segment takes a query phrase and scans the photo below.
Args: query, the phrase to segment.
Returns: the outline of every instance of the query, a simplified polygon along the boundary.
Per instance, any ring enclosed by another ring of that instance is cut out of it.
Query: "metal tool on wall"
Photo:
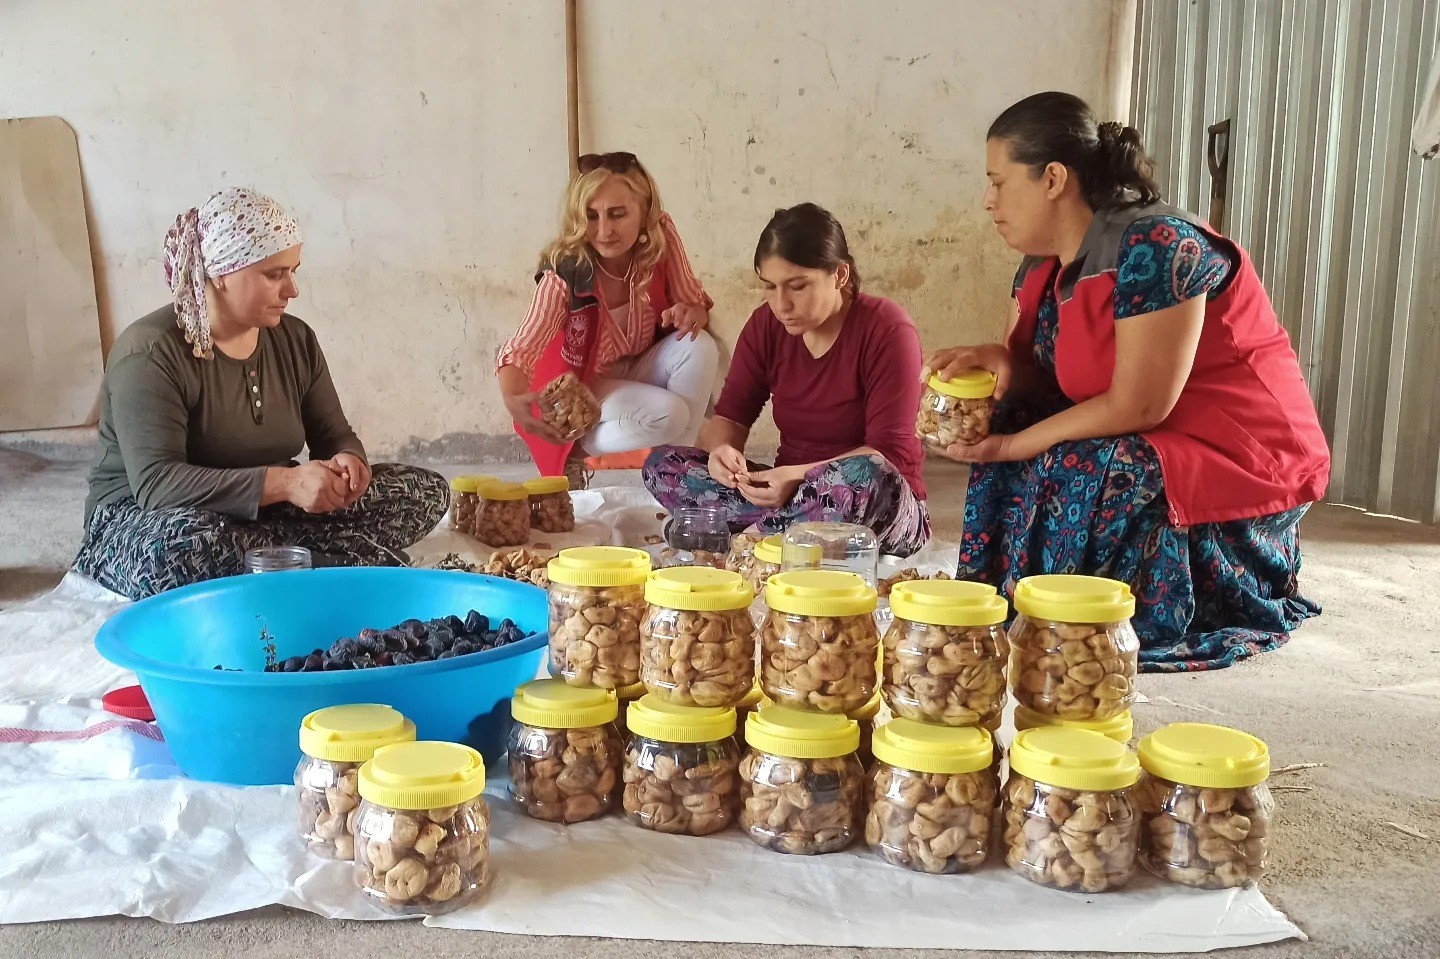
[[[1230,119],[1228,118],[1207,127],[1207,164],[1211,177],[1210,205],[1208,219],[1210,226],[1217,231],[1223,231],[1225,220],[1230,139]]]

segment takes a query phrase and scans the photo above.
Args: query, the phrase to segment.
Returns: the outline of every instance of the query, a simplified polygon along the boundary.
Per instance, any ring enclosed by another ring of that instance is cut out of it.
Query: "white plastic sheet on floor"
[[[617,817],[567,828],[529,820],[513,811],[499,777],[489,785],[495,884],[480,902],[426,924],[524,934],[872,947],[1191,952],[1255,944],[1303,936],[1257,889],[1200,893],[1141,877],[1126,891],[1090,897],[1043,889],[1018,877],[996,861],[972,876],[928,877],[891,867],[861,848],[824,857],[788,857],[764,851],[738,833],[698,840],[648,833]],[[0,921],[14,923],[128,914],[185,923],[279,903],[333,918],[388,919],[353,887],[347,864],[314,860],[294,835],[294,791],[287,787],[233,788],[183,779],[150,727],[98,711],[98,695],[128,678],[99,659],[90,643],[96,628],[124,602],[74,575],[44,600],[0,613],[0,897]],[[577,497],[585,523],[573,541],[633,542],[656,529],[654,510],[637,490],[604,490]],[[463,541],[439,532],[415,552],[418,562],[430,564]],[[921,558],[927,568],[945,562],[946,549]]]

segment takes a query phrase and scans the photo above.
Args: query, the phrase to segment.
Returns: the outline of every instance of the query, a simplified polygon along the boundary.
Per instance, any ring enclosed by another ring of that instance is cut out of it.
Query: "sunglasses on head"
[[[603,168],[615,173],[624,173],[639,165],[638,159],[633,153],[625,152],[613,152],[602,154],[586,154],[579,157],[577,163],[579,174],[587,174],[597,169]]]

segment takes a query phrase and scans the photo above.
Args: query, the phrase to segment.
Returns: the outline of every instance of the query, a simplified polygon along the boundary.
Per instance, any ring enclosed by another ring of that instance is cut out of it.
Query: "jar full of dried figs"
[[[1268,863],[1274,802],[1267,786],[1270,764],[1268,749],[1260,739],[1227,727],[1195,723],[1173,723],[1140,740],[1138,751],[1143,774],[1135,791],[1142,821],[1140,860],[1147,870],[1163,879],[1203,889],[1236,888],[1254,883],[1264,875]]]
[[[641,678],[652,696],[682,706],[733,707],[747,695],[754,683],[755,628],[749,612],[754,590],[736,573],[702,566],[664,568],[650,573],[644,594],[649,608],[641,627]]]
[[[860,833],[864,812],[864,772],[855,753],[860,738],[857,723],[843,716],[808,712],[769,704],[750,716],[746,725],[747,752],[740,766],[742,797],[741,825],[754,842],[780,853],[807,855],[835,852],[848,847]]]
[[[645,584],[651,570],[649,557],[644,551],[625,547],[599,546],[565,549],[548,564],[549,586],[550,671],[572,685],[619,689],[640,683],[640,625],[646,613]]]
[[[890,721],[875,732],[873,746],[876,762],[870,774],[871,794],[866,826],[866,843],[892,864],[935,875],[967,872],[983,864],[988,854],[991,829],[997,804],[997,788],[990,771],[994,745],[989,733],[982,728],[929,725],[903,718]]]
[[[390,706],[374,704],[353,704],[322,708],[303,717],[299,733],[299,744],[303,757],[293,776],[299,791],[299,831],[313,853],[345,861],[354,859],[354,824],[360,800],[357,771],[380,747],[415,739],[415,725]]]
[[[1017,732],[1009,750],[1010,774],[1005,787],[1004,839],[1010,868],[1033,882],[1069,891],[1100,893],[1123,887],[1133,875],[1139,835],[1139,817],[1132,792],[1139,775],[1139,765],[1134,753],[1119,743],[1090,731],[1044,726]]]
[[[569,479],[562,475],[541,477],[527,481],[523,485],[528,498],[531,528],[546,533],[572,533],[576,524],[573,502],[570,495]]]
[[[968,581],[934,581],[900,582],[893,587],[890,600],[893,621],[883,640],[883,691],[888,705],[896,716],[922,722],[951,726],[984,726],[999,718],[1006,702],[1005,664],[1008,653],[1004,629],[1009,604],[990,586]]]
[[[491,879],[488,843],[490,815],[482,794],[485,786],[485,766],[479,753],[468,746],[445,742],[416,741],[383,746],[361,767],[358,778],[361,800],[355,826],[355,876],[362,890],[383,907],[398,914],[438,914],[454,910],[476,899]]]
[[[972,369],[961,372],[947,381],[936,372],[928,378],[916,419],[916,435],[931,450],[942,452],[953,444],[969,446],[980,442],[989,436],[996,376],[984,369]]]
[[[481,542],[494,547],[518,546],[528,542],[530,534],[530,519],[527,493],[521,484],[491,481],[479,485],[477,492],[478,498],[474,534]]]
[[[482,479],[474,476],[459,476],[450,481],[451,496],[448,525],[451,530],[473,535],[476,513],[478,508],[478,488]]]
[[[1009,684],[1017,704],[1041,714],[1072,720],[1092,721],[1112,718],[1128,710],[1135,700],[1135,677],[1138,670],[1139,639],[1131,624],[1136,602],[1127,584],[1101,577],[1053,574],[1027,577],[1017,584],[1013,598],[1017,615],[1007,636],[1010,645]]]
[[[733,708],[677,705],[649,694],[632,705],[630,713],[631,735],[625,752],[623,806],[629,819],[640,827],[664,833],[704,836],[723,830],[734,821],[740,803],[738,773],[741,753],[735,740],[736,714]]]
[[[761,634],[761,682],[764,693],[778,705],[843,715],[866,705],[876,693],[879,640],[874,615],[878,600],[876,590],[854,573],[829,570],[794,570],[771,576],[765,591],[769,611]]]
[[[619,706],[614,692],[596,688],[578,688],[550,678],[521,685],[512,699],[511,710],[514,721],[508,744],[511,796],[519,807],[534,819],[569,824],[596,818],[612,809],[619,782],[622,744],[615,723]]]

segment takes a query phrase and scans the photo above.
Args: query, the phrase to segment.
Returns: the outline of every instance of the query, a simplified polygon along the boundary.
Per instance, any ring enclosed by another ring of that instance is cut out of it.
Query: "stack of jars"
[[[969,871],[986,859],[997,801],[1000,752],[992,731],[997,728],[1006,702],[1005,669],[1007,647],[1004,625],[1009,607],[992,587],[971,582],[922,580],[897,584],[889,596],[893,620],[884,637],[881,690],[895,719],[876,732],[872,748],[877,762],[871,774],[871,811],[866,828],[867,842],[891,863],[934,874]]]

